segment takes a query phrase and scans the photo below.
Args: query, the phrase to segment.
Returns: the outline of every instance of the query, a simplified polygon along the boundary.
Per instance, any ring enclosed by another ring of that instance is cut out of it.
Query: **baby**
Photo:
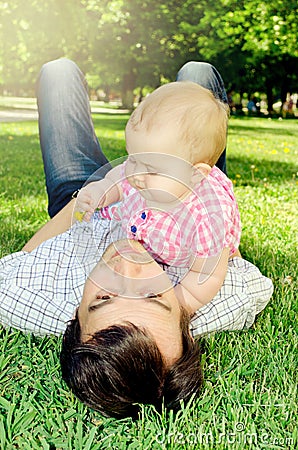
[[[231,181],[214,165],[226,146],[228,107],[214,96],[210,91],[193,82],[180,81],[163,85],[147,96],[131,115],[126,127],[126,144],[128,159],[122,164],[111,170],[103,180],[93,182],[84,187],[79,193],[75,209],[77,214],[82,215],[87,222],[97,208],[101,208],[103,216],[120,222],[127,238],[140,241],[156,260],[169,265],[186,268],[186,274],[175,289],[181,303],[199,307],[209,302],[217,293],[224,281],[229,258],[237,253],[240,240],[240,217]],[[119,206],[113,208],[107,206],[120,201]]]

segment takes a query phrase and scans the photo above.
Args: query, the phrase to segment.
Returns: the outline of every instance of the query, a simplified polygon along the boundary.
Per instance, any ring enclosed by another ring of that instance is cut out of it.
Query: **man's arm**
[[[227,273],[223,285],[213,300],[196,311],[191,320],[191,331],[194,336],[199,336],[214,332],[226,330],[242,330],[250,327],[256,319],[256,315],[262,311],[270,300],[273,290],[273,285],[271,280],[261,274],[258,268],[251,263],[240,257],[236,257],[229,260]]]
[[[51,219],[39,230],[31,238],[25,245],[22,250],[25,251],[30,252],[40,245],[43,242],[68,230],[72,225],[75,219],[74,214],[77,199],[72,199],[68,204]],[[111,188],[107,197],[108,204],[112,203],[121,195],[120,186],[118,186],[121,174],[121,164],[110,171],[108,173],[105,178],[107,182],[106,186],[115,187],[115,190]]]
[[[25,251],[30,252],[40,245],[43,242],[68,230],[72,226],[72,221],[73,211],[76,199],[72,199],[68,204],[51,219],[40,229],[39,229],[25,245],[22,250]]]
[[[210,258],[196,258],[191,269],[175,289],[176,294],[179,300],[187,309],[191,313],[193,313],[203,306],[210,302],[215,296],[223,284],[227,271],[229,255],[229,249],[225,247],[219,256]]]

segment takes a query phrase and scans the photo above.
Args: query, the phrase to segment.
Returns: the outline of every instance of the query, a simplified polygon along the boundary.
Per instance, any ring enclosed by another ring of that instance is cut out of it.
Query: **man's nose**
[[[142,271],[141,267],[139,263],[129,261],[125,258],[121,258],[121,260],[114,266],[114,270],[117,275],[115,282],[116,282],[119,294],[121,296],[127,297],[128,296],[133,298],[137,296],[138,286],[141,281],[138,277]]]

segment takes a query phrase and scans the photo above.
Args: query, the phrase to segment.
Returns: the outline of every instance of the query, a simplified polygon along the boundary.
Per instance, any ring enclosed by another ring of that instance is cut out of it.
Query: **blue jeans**
[[[89,101],[87,84],[83,74],[75,63],[67,59],[59,59],[45,64],[41,70],[37,85],[37,99],[39,115],[39,130],[48,197],[48,211],[51,218],[69,202],[74,191],[81,188],[84,183],[96,170],[105,165],[108,171],[108,161],[103,152],[95,133],[92,121]],[[207,63],[189,62],[180,69],[177,76],[177,80],[190,80],[196,82],[209,89],[218,97],[227,103],[227,98],[222,78],[214,67]],[[225,172],[226,168],[225,155],[225,150],[216,165]]]
[[[177,75],[177,81],[187,80],[195,82],[208,89],[213,92],[214,96],[218,98],[223,102],[227,104],[228,100],[223,81],[221,76],[214,66],[204,62],[197,62],[191,61],[182,66]],[[226,150],[225,148],[217,162],[216,166],[220,169],[226,174],[227,173],[226,166]]]

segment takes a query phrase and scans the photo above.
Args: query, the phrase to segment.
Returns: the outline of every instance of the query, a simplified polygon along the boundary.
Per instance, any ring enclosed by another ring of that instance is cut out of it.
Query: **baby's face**
[[[187,160],[188,156],[188,151],[184,149],[179,143],[177,134],[165,126],[161,129],[157,131],[145,132],[142,130],[135,131],[128,125],[126,129],[126,137],[127,151],[129,155],[126,167],[126,176],[131,185],[140,191],[143,197],[154,206],[154,203],[161,204],[172,204],[175,202],[180,201],[191,192],[193,176],[196,170]]]

